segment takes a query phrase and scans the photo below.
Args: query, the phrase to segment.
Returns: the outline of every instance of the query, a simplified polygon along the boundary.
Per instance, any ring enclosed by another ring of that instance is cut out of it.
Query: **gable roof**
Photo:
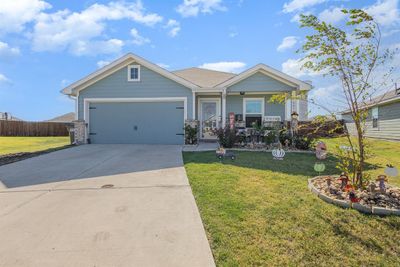
[[[81,79],[64,88],[61,92],[67,95],[76,95],[78,91],[84,89],[95,82],[119,70],[124,67],[128,66],[129,64],[136,63],[145,67],[155,72],[182,85],[191,89],[197,88],[199,87],[195,84],[178,76],[173,73],[166,70],[157,65],[150,62],[132,53],[129,53],[116,60]]]
[[[383,104],[385,104],[399,101],[400,103],[400,88],[397,88],[397,89],[389,91],[385,93],[375,97],[371,98],[371,100],[370,100],[365,103],[364,103],[362,108],[369,108]],[[350,113],[350,110],[348,108],[347,110],[341,111],[340,114],[345,114]]]
[[[249,69],[244,71],[228,80],[221,83],[216,86],[221,87],[228,87],[233,85],[251,76],[256,73],[260,72],[277,80],[284,83],[289,85],[295,87],[300,90],[308,90],[312,89],[312,85],[308,83],[302,81],[284,73],[264,64],[259,64]]]
[[[174,74],[187,80],[201,87],[210,88],[215,86],[237,75],[233,73],[212,70],[193,67],[185,69],[173,71]]]
[[[71,112],[58,116],[46,121],[47,122],[71,122],[75,120],[75,114],[74,112]]]

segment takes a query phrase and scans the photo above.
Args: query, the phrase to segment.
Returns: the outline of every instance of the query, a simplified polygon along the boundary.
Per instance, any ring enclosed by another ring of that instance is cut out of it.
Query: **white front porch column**
[[[196,93],[194,92],[192,92],[192,119],[195,120],[196,118]]]
[[[222,93],[222,127],[225,128],[226,122],[226,90],[225,87]]]

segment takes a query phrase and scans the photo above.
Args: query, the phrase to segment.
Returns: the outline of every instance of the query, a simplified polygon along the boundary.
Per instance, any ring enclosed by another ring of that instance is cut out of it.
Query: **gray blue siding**
[[[378,138],[396,140],[400,140],[400,102],[397,102],[388,104],[384,105],[380,105],[378,108],[378,127],[373,128],[372,117],[372,109],[369,110],[368,118],[365,123],[365,136],[374,138]],[[349,115],[343,115],[343,119],[344,119],[349,132],[354,135],[356,134],[356,131],[354,123],[352,119]]]
[[[155,97],[153,98],[162,97],[187,97],[187,110],[188,118],[192,118],[192,91],[184,86],[142,66],[141,67],[140,82],[131,82],[127,81],[127,66],[121,69],[99,81],[91,85],[79,93],[78,108],[78,118],[83,120],[83,108],[84,98],[148,98]]]
[[[257,92],[283,92],[295,90],[296,88],[290,86],[266,75],[261,73],[255,73],[255,74],[227,88],[228,92],[239,92],[244,91],[244,92],[248,91]]]

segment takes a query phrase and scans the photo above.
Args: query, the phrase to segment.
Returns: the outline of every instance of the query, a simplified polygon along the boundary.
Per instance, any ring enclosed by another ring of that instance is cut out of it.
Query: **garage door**
[[[136,102],[134,103],[90,103],[89,110],[89,136],[91,143],[106,144],[183,144],[184,140],[183,134],[184,120],[184,102]]]

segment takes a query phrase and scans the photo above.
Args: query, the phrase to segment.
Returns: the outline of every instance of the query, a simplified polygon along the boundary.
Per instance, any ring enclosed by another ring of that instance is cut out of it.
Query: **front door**
[[[199,112],[200,116],[200,123],[201,139],[216,139],[217,137],[215,131],[218,129],[219,125],[220,109],[219,100],[210,99],[210,100],[205,99],[201,99],[200,102],[200,108]]]

